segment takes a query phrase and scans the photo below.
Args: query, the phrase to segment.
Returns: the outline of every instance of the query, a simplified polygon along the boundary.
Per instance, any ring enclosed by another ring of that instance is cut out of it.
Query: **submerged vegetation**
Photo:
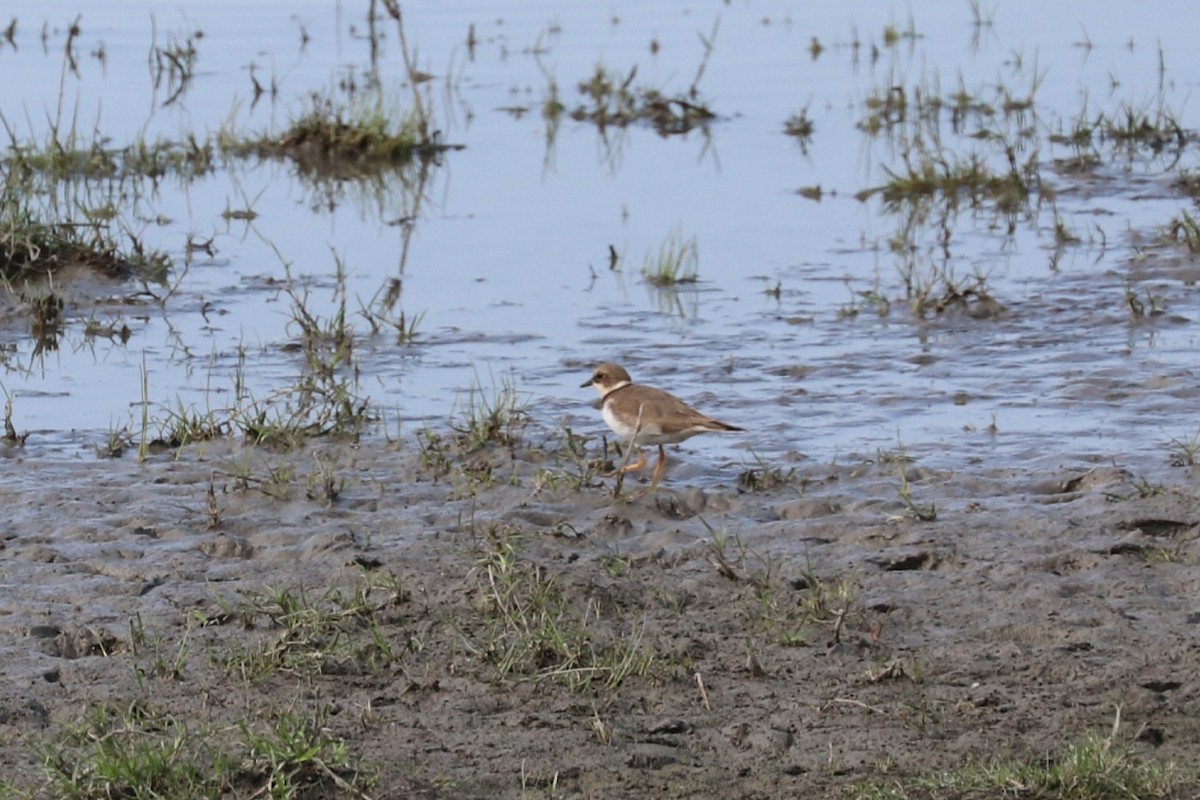
[[[579,91],[585,100],[568,112],[576,121],[587,121],[602,129],[608,127],[623,127],[637,121],[644,121],[661,135],[684,134],[713,120],[716,116],[703,101],[689,95],[668,96],[656,89],[633,86],[637,71],[636,65],[626,76],[614,73],[599,65],[591,78],[579,84]]]

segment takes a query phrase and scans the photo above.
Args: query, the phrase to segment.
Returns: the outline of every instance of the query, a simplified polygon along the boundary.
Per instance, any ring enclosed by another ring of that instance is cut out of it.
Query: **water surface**
[[[117,210],[140,238],[173,257],[178,288],[164,303],[129,304],[136,286],[64,286],[73,318],[57,351],[37,355],[21,321],[6,321],[4,384],[29,453],[88,458],[114,428],[140,426],[144,376],[152,418],[177,408],[218,409],[230,403],[236,380],[258,398],[292,382],[302,367],[283,278],[306,282],[312,309],[331,314],[337,262],[343,264],[353,311],[398,277],[404,312],[422,315],[415,344],[402,344],[357,322],[362,389],[395,432],[443,425],[472,386],[515,382],[539,425],[602,433],[588,393],[577,388],[595,361],[623,361],[638,379],[665,386],[752,433],[688,442],[689,460],[710,461],[712,481],[755,459],[863,459],[898,447],[933,464],[1164,461],[1168,441],[1196,432],[1198,318],[1195,256],[1159,240],[1168,223],[1194,205],[1172,182],[1197,164],[1195,4],[1157,2],[1130,15],[1127,4],[994,4],[979,22],[965,1],[903,6],[860,2],[819,9],[769,2],[689,6],[645,2],[602,9],[541,4],[405,7],[406,30],[445,141],[465,146],[445,154],[416,192],[396,178],[313,187],[288,164],[235,161],[194,182],[167,177]],[[371,62],[365,3],[215,4],[14,4],[15,43],[0,46],[0,65],[23,76],[0,103],[13,142],[44,142],[52,125],[122,147],[139,140],[205,138],[229,124],[242,131],[277,130],[304,107],[306,95],[364,79]],[[1043,191],[1014,212],[985,201],[921,214],[858,195],[903,169],[905,155],[936,134],[940,151],[1004,168],[1000,138],[1036,160]],[[554,84],[569,110],[598,65],[674,96],[696,95],[718,118],[683,135],[661,136],[645,124],[603,130],[563,114],[553,126],[541,112]],[[1078,151],[1051,139],[1083,121],[1117,117],[1125,110],[1177,119],[1188,138],[1161,148],[1094,142],[1100,164],[1079,174],[1062,165]],[[937,268],[980,275],[1006,312],[988,320],[954,313],[917,317],[906,308],[901,273]],[[889,96],[894,86],[909,98],[966,94],[997,109],[1008,99],[1032,100],[1026,110],[965,116],[962,126],[898,124],[875,135],[863,130],[871,99]],[[697,240],[699,283],[665,291],[642,280],[641,263],[674,231]],[[185,42],[196,47],[195,76],[178,96],[155,72],[152,48]],[[390,21],[382,30],[380,68],[385,94],[404,106],[410,92]],[[81,336],[88,317],[129,325],[127,343]],[[804,109],[815,130],[804,146],[783,133],[784,122]],[[77,72],[64,67],[69,25],[78,17]],[[1136,319],[1125,302],[1129,292],[1165,314]],[[869,290],[893,301],[883,316],[860,302]],[[213,241],[213,254],[186,252],[189,236]],[[252,76],[278,93],[254,99]],[[253,220],[222,214],[250,208]],[[820,200],[798,193],[820,186]]]

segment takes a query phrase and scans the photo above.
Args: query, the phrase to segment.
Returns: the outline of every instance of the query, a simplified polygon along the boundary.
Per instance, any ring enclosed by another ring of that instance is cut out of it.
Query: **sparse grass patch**
[[[399,279],[392,278],[385,283],[368,304],[360,305],[359,315],[367,321],[374,335],[382,329],[392,329],[396,336],[396,343],[406,345],[414,343],[417,337],[417,329],[424,317],[424,312],[409,315],[401,308],[397,308],[400,297],[401,283]]]
[[[890,517],[889,520],[896,521],[909,517],[924,522],[935,521],[937,517],[936,505],[932,502],[925,504],[917,502],[913,496],[909,475],[909,468],[914,459],[908,455],[902,442],[898,442],[896,451],[879,451],[875,461],[878,465],[889,467],[897,480],[896,490],[898,497],[904,508],[904,514]]]
[[[450,450],[445,439],[438,433],[428,428],[423,428],[416,433],[418,447],[423,467],[431,471],[435,478],[443,476],[449,472],[452,462]]]
[[[1128,103],[1123,103],[1114,114],[1103,116],[1096,126],[1105,138],[1112,140],[1119,144],[1135,144],[1147,147],[1154,151],[1160,150],[1169,144],[1184,146],[1187,141],[1187,134],[1181,127],[1175,114],[1162,106],[1153,109],[1147,108],[1136,108]]]
[[[47,776],[39,788],[16,795],[17,787],[0,786],[12,796],[61,800],[94,800],[98,798],[222,798],[235,789],[237,796],[299,800],[310,797],[364,798],[365,777],[351,761],[346,743],[330,735],[326,722],[328,712],[320,709],[305,717],[292,712],[276,712],[269,721],[241,720],[232,728],[195,723],[142,701],[89,706],[77,722],[59,725],[33,746]]]
[[[862,783],[851,790],[850,796],[864,800],[932,800],[936,798],[1033,797],[1049,800],[1125,800],[1132,798],[1168,800],[1190,796],[1198,779],[1194,765],[1183,766],[1142,756],[1131,742],[1117,739],[1120,712],[1109,736],[1090,733],[1079,742],[1064,744],[1058,753],[1039,759],[1023,760],[1007,757],[968,763],[952,771],[906,777],[891,777],[885,782]]]
[[[34,355],[57,350],[64,323],[63,315],[64,303],[60,295],[50,289],[46,291],[28,291],[20,293],[28,305],[30,316],[30,337],[34,343]]]
[[[126,344],[133,334],[127,324],[121,318],[104,322],[94,318],[90,318],[85,321],[83,335],[85,339],[98,339],[103,338],[115,343]]]
[[[893,47],[903,40],[914,41],[922,36],[916,31],[914,18],[910,14],[906,27],[901,29],[894,23],[890,23],[884,27],[882,38],[885,46],[889,47]]]
[[[189,639],[193,620],[189,618],[187,629],[172,653],[168,653],[168,646],[164,636],[148,633],[139,613],[130,620],[130,648],[140,678],[165,678],[173,680],[182,680],[189,649]]]
[[[317,436],[357,437],[369,420],[369,399],[360,394],[357,369],[353,359],[354,331],[347,318],[345,271],[338,259],[332,313],[325,317],[314,310],[307,287],[298,287],[289,275],[285,290],[292,301],[291,325],[299,340],[288,348],[304,355],[303,367],[294,385],[280,389],[264,398],[249,400],[234,410],[232,422],[252,443],[289,448]]]
[[[905,514],[923,522],[930,522],[937,520],[937,512],[935,503],[931,501],[927,503],[919,503],[914,499],[907,469],[902,465],[898,465],[896,472],[898,481],[897,494],[905,509]]]
[[[222,658],[225,670],[250,681],[260,680],[281,672],[304,675],[344,675],[375,674],[394,663],[402,655],[404,645],[398,648],[384,635],[383,626],[397,609],[408,601],[409,593],[404,584],[392,575],[367,572],[349,588],[333,587],[314,597],[302,588],[271,589],[248,595],[242,603],[224,605],[224,616],[239,620],[247,629],[261,627],[272,634],[248,645],[234,644]]]
[[[106,797],[214,797],[237,771],[237,759],[222,751],[210,732],[192,730],[186,721],[137,701],[123,705],[112,704],[90,707],[78,722],[61,726],[34,748],[43,763],[46,776],[46,795],[65,800],[88,800]]]
[[[121,458],[129,448],[138,446],[136,442],[127,428],[111,428],[103,443],[96,445],[96,453],[99,458]]]
[[[705,544],[707,559],[722,576],[745,588],[737,597],[749,624],[773,637],[784,647],[807,646],[817,631],[828,630],[828,643],[840,642],[844,633],[852,629],[864,631],[873,639],[878,633],[869,629],[866,612],[857,604],[857,581],[845,577],[831,581],[820,578],[810,566],[799,576],[786,582],[782,579],[780,565],[749,548],[737,534],[731,537],[726,530],[709,527],[711,537]]]
[[[227,436],[233,428],[229,420],[223,419],[213,412],[201,412],[195,408],[187,407],[181,401],[177,401],[175,408],[167,410],[165,418],[157,420],[158,434],[150,443],[150,447],[166,447],[178,449],[195,442],[218,440]]]
[[[512,541],[513,531],[491,531],[474,568],[484,629],[466,640],[470,651],[494,667],[501,678],[518,680],[555,680],[577,693],[593,688],[615,689],[628,677],[647,674],[655,660],[655,653],[643,642],[644,626],[636,621],[604,614],[598,601],[590,598],[575,601],[544,568],[520,557]]]
[[[360,782],[359,769],[352,764],[345,742],[331,735],[326,724],[327,710],[323,710],[310,717],[290,712],[278,712],[267,727],[242,721],[239,726],[247,751],[245,758],[239,765],[238,778],[257,788],[253,795],[277,798],[302,798],[314,796],[367,798],[366,794],[357,786]]]
[[[1173,182],[1174,188],[1186,195],[1194,199],[1200,199],[1200,171],[1193,169],[1185,169],[1177,176]]]
[[[570,428],[565,427],[561,429],[559,438],[553,449],[557,468],[552,471],[542,471],[541,485],[550,485],[552,488],[562,482],[577,491],[592,485],[601,470],[601,464],[590,456],[586,447],[589,437],[574,433]]]
[[[905,170],[897,173],[885,168],[888,181],[878,188],[859,193],[860,200],[879,192],[886,205],[895,206],[905,203],[914,203],[932,197],[941,197],[951,209],[963,202],[973,207],[989,200],[1002,210],[1016,210],[1026,205],[1037,178],[1037,162],[1032,160],[1007,172],[995,172],[978,153],[966,157],[944,154],[937,156],[922,152],[914,159],[905,154]]]
[[[1161,298],[1154,294],[1149,286],[1145,286],[1143,294],[1139,296],[1136,285],[1131,281],[1126,281],[1124,289],[1124,304],[1129,311],[1131,322],[1139,322],[1152,318],[1160,316],[1164,313],[1161,303]]]

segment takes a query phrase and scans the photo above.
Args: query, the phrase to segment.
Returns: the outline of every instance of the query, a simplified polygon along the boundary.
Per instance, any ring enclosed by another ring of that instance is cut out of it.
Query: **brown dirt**
[[[914,501],[936,504],[936,521],[906,515],[893,465],[807,466],[768,492],[740,492],[695,452],[678,458],[657,496],[630,482],[628,497],[614,500],[605,481],[578,490],[545,482],[546,470],[573,469],[546,449],[490,451],[470,457],[475,483],[458,468],[436,477],[411,448],[325,446],[318,452],[274,454],[210,446],[154,461],[45,462],[8,450],[0,498],[10,513],[0,548],[0,599],[0,774],[17,787],[39,784],[36,747],[99,702],[169,711],[197,730],[247,720],[267,725],[283,711],[319,715],[363,770],[359,786],[371,797],[678,797],[762,798],[835,796],[862,782],[917,774],[996,755],[1044,757],[1091,731],[1108,730],[1120,708],[1123,736],[1154,758],[1190,764],[1200,735],[1200,543],[1200,512],[1195,467],[1164,471],[1159,492],[1125,469],[1109,466],[1032,474],[1014,468],[942,473],[908,467]],[[573,690],[558,679],[500,675],[486,652],[488,607],[480,558],[500,543],[512,544],[523,565],[552,580],[578,614],[590,608],[596,647],[639,631],[654,664],[616,686]],[[232,654],[278,638],[262,617],[248,628],[222,613],[269,587],[303,589],[310,598],[361,583],[366,569],[399,577],[409,593],[376,616],[396,658],[368,669],[354,659],[247,680],[224,667]],[[187,636],[181,675],[156,674],[148,639],[171,661]],[[332,503],[307,476],[329,466],[346,487]],[[811,608],[819,591],[832,592],[824,609]],[[148,634],[135,648],[134,621]],[[195,611],[223,624],[198,625]]]

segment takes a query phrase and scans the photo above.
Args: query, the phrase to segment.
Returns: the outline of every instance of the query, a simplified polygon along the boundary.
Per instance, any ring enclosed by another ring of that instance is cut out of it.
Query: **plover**
[[[621,438],[627,441],[635,450],[638,457],[636,463],[626,465],[617,472],[640,470],[646,466],[646,460],[640,449],[640,445],[658,445],[659,457],[652,478],[652,487],[657,485],[665,464],[664,444],[681,442],[693,436],[707,432],[739,432],[745,429],[716,420],[701,413],[678,398],[663,390],[633,383],[627,371],[618,364],[604,363],[597,367],[589,380],[581,384],[581,388],[593,386],[601,396],[601,410],[604,421]]]

